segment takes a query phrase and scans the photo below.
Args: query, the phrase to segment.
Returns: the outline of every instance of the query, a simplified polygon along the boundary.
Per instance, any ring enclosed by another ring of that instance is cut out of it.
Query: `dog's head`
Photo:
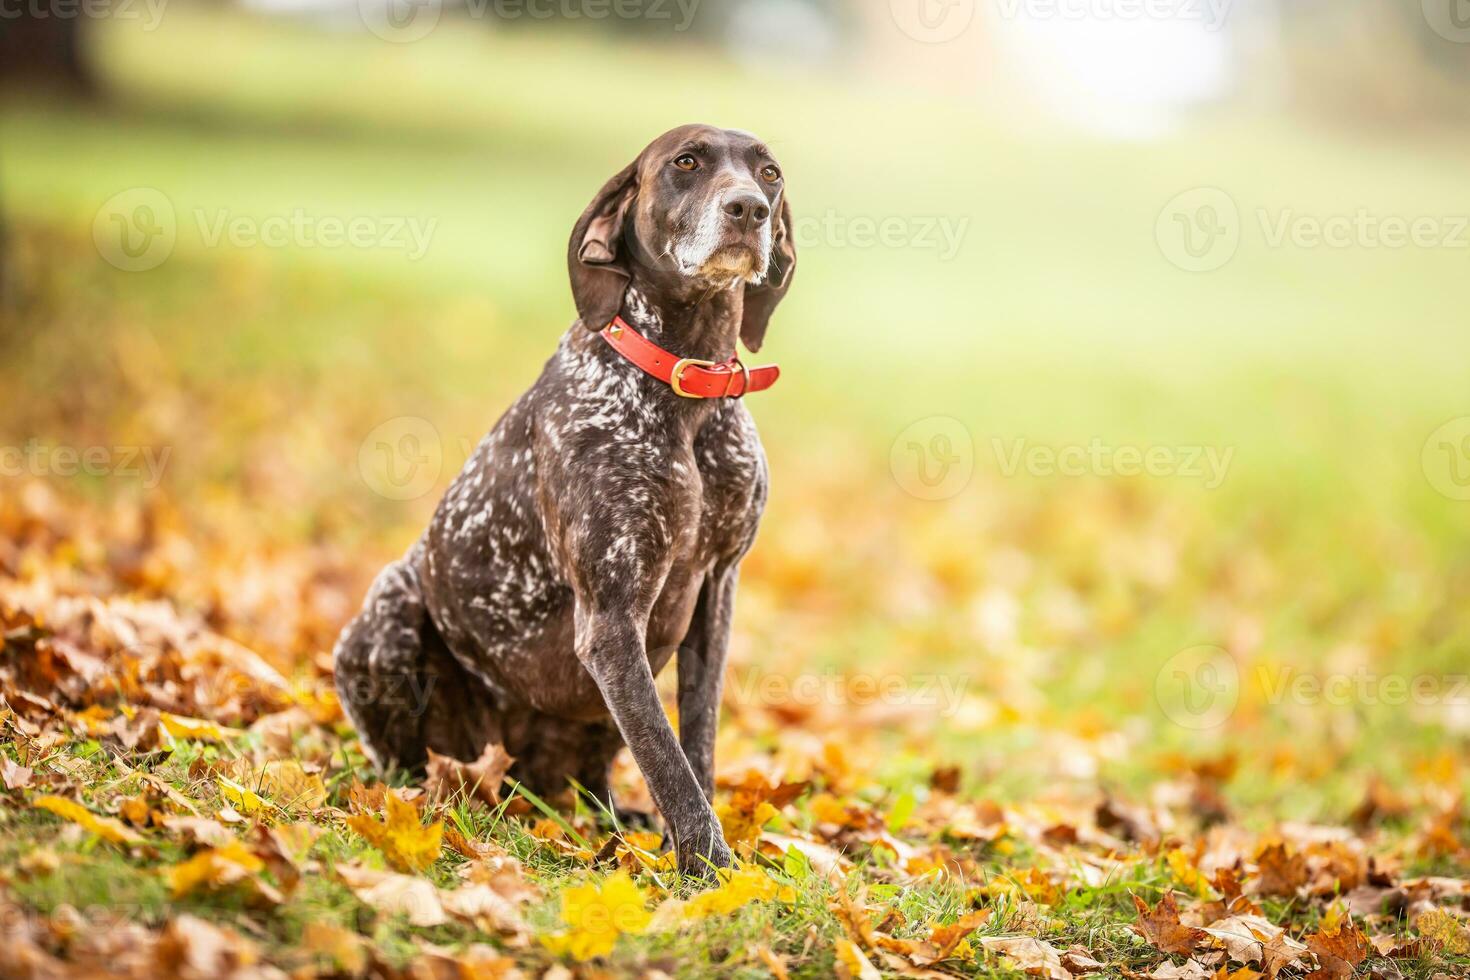
[[[569,243],[568,263],[575,302],[584,326],[601,331],[619,312],[631,281],[674,282],[694,291],[742,290],[741,339],[752,352],[760,348],[770,316],[790,285],[795,262],[790,213],[783,174],[767,147],[750,133],[689,124],[664,133],[604,185],[575,224]]]

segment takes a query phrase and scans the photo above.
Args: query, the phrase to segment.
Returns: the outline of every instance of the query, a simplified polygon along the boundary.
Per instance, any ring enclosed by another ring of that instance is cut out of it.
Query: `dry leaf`
[[[514,760],[501,745],[492,742],[486,745],[479,758],[470,764],[429,750],[426,777],[423,784],[425,791],[431,799],[442,802],[462,792],[468,799],[478,800],[492,806],[500,804],[500,789]]]
[[[1165,893],[1163,898],[1152,910],[1140,897],[1132,896],[1139,918],[1132,928],[1156,948],[1164,952],[1187,956],[1192,955],[1196,947],[1206,939],[1208,935],[1204,930],[1181,924],[1177,905],[1171,893]]]
[[[17,763],[4,754],[0,752],[0,780],[3,780],[5,787],[10,790],[22,789],[30,786],[34,773],[32,769]]]
[[[84,828],[94,834],[113,843],[122,844],[139,844],[144,839],[116,819],[93,814],[76,802],[52,795],[44,795],[33,799],[32,806],[49,811]]]
[[[1060,952],[1047,943],[1030,936],[1015,937],[982,937],[979,942],[985,950],[1002,956],[1010,965],[1028,975],[1054,980],[1072,980],[1072,974],[1063,966]]]
[[[440,925],[449,920],[440,899],[440,892],[429,881],[420,877],[370,869],[355,865],[339,865],[335,870],[338,877],[360,901],[385,914],[403,916],[413,925],[426,927]]]
[[[403,871],[423,871],[433,864],[440,854],[444,823],[438,821],[425,825],[421,824],[418,810],[413,804],[403,800],[396,792],[388,791],[385,800],[386,809],[384,821],[379,821],[369,814],[357,814],[346,817],[346,823],[379,850],[393,867]]]

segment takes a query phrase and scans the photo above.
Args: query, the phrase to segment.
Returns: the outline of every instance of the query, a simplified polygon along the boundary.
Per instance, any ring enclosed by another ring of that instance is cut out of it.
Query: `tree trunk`
[[[20,16],[0,18],[0,84],[11,86],[18,82],[28,86],[52,88],[73,95],[90,96],[96,94],[96,79],[81,52],[82,17],[76,9],[69,11],[70,16],[58,16],[58,10],[28,3],[10,8]]]

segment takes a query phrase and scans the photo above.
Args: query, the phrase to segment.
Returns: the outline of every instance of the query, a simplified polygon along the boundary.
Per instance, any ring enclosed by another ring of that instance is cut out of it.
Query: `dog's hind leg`
[[[466,761],[477,759],[487,742],[503,740],[491,691],[457,664],[427,612],[412,554],[386,567],[375,581],[360,613],[343,631],[334,652],[335,685],[345,713],[356,728],[365,752],[381,773],[397,767],[417,771],[425,765],[428,749]]]

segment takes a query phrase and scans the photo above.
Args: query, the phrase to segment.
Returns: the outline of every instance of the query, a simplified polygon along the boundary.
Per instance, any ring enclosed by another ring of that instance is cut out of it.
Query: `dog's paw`
[[[730,867],[734,862],[733,854],[724,839],[721,827],[717,820],[694,838],[680,838],[676,846],[678,866],[681,874],[694,878],[712,879],[718,869]]]

